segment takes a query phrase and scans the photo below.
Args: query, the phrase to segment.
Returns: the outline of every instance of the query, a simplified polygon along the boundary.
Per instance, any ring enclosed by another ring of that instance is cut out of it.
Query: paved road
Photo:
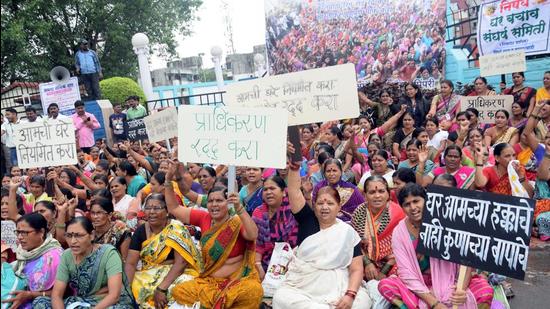
[[[512,280],[512,287],[516,296],[510,300],[510,305],[512,309],[521,309],[526,308],[531,309],[546,308],[550,308],[550,242],[544,242],[531,238],[531,246],[529,254],[528,267],[524,281]]]

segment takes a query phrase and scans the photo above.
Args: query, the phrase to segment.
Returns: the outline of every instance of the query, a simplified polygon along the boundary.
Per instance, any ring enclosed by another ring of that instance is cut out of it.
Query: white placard
[[[77,100],[81,100],[80,91],[77,77],[71,77],[67,83],[56,83],[52,82],[39,84],[40,96],[42,104],[44,115],[47,115],[47,108],[52,103],[58,104],[60,113],[66,115],[71,115],[74,110],[74,104]]]
[[[496,54],[492,54],[484,56],[479,56],[480,75],[484,77],[487,76],[498,75],[516,72],[522,72],[526,71],[526,60],[525,51],[521,50],[519,51],[514,51]]]
[[[514,101],[513,95],[498,95],[494,96],[461,96],[461,110],[463,111],[469,108],[476,108],[479,112],[479,123],[485,123],[494,124],[494,119],[495,115],[498,110],[505,110],[511,113],[511,107]]]
[[[178,122],[177,110],[175,107],[171,107],[164,110],[150,115],[144,118],[144,122],[147,130],[148,138],[149,142],[156,142],[161,141],[172,138],[177,136],[177,120]]]
[[[16,227],[16,223],[10,220],[4,220],[2,221],[1,222],[1,242],[7,245],[13,250],[15,251],[15,250],[17,246],[17,238],[15,233]]]
[[[182,162],[221,164],[241,166],[285,168],[286,161],[287,112],[281,109],[265,108],[251,108],[219,106],[195,106],[187,105],[178,107],[178,159]]]
[[[50,120],[42,122],[22,123],[15,126],[15,138],[14,142],[16,146],[18,165],[21,168],[32,168],[71,165],[77,164],[77,157],[75,139],[75,128],[71,119],[64,122],[57,120]]]
[[[286,74],[234,83],[226,86],[227,91],[224,97],[224,103],[228,106],[257,107],[268,107],[284,109],[288,111],[288,125],[295,125],[359,117],[360,112],[357,91],[357,83],[354,65],[349,63],[341,65]]]

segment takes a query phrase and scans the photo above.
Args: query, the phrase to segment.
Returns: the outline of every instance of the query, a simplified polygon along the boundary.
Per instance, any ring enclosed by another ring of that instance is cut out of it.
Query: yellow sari
[[[154,303],[154,292],[156,288],[162,281],[168,273],[172,266],[172,264],[163,265],[171,251],[174,250],[182,256],[187,265],[184,273],[177,278],[169,287],[167,296],[170,306],[174,301],[172,294],[172,289],[178,284],[190,280],[199,275],[202,269],[202,260],[199,250],[195,245],[186,227],[178,221],[172,219],[169,224],[158,234],[151,237],[142,243],[142,249],[140,252],[140,259],[142,263],[142,269],[136,272],[132,283],[132,292],[140,308],[155,308]]]
[[[199,301],[201,308],[213,308],[217,309],[234,308],[259,308],[263,294],[263,290],[254,264],[255,260],[255,242],[247,241],[243,260],[239,269],[226,278],[215,278],[209,276],[224,265],[238,238],[242,224],[239,216],[232,216],[227,222],[217,225],[205,232],[201,239],[202,256],[204,260],[204,270],[200,276],[190,281],[184,282],[174,287],[173,296],[178,303],[189,306]]]

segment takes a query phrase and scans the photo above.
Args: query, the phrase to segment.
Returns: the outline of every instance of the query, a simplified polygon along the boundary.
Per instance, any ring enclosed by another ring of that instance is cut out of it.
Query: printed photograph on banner
[[[15,137],[14,141],[16,150],[18,166],[21,168],[30,168],[51,167],[77,164],[77,156],[75,138],[75,128],[72,121],[66,122],[55,120],[44,122],[20,123],[15,126]]]
[[[356,88],[356,77],[353,64],[348,63],[329,67],[309,70],[238,82],[226,86],[226,93],[223,100],[227,106],[253,107],[267,107],[281,109],[288,112],[288,125],[297,125],[325,121],[354,118],[359,116],[359,103]]]
[[[63,83],[52,82],[39,84],[40,98],[44,114],[47,115],[47,109],[50,104],[55,103],[59,105],[59,113],[69,116],[74,112],[74,103],[79,100],[81,100],[80,91],[77,77],[71,77],[67,82]]]
[[[535,205],[535,200],[532,199],[432,185],[427,188],[428,198],[425,204],[417,251],[432,257],[522,280],[524,279],[527,265]]]
[[[286,167],[287,114],[284,110],[272,108],[250,108],[227,106],[197,106],[185,105],[179,107],[178,118],[178,159],[182,162],[188,162],[244,166],[282,168]]]
[[[445,45],[445,20],[446,0],[413,0],[403,1],[351,0],[347,1],[333,0],[265,0],[266,26],[266,42],[271,74],[281,74],[353,62],[359,85],[375,83],[399,83],[413,81],[423,82],[435,88],[438,83],[429,81],[439,81],[444,79]]]
[[[496,54],[509,51],[518,50],[524,50],[527,56],[550,53],[549,35],[550,33],[550,1],[516,0],[496,0],[492,1],[486,1],[479,6],[478,20],[477,43],[480,55]]]

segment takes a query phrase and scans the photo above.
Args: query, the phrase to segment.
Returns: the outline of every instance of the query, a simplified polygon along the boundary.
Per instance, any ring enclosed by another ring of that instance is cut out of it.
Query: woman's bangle
[[[156,289],[158,291],[164,294],[167,294],[168,290],[167,289],[163,289],[159,287],[161,286],[157,286]]]
[[[522,183],[526,181],[526,178],[524,177],[520,178],[519,177],[519,182]]]
[[[173,186],[172,181],[165,181],[164,184],[165,187],[169,188],[173,188]]]
[[[65,223],[61,224],[56,224],[55,227],[58,228],[63,229],[67,226],[66,225]]]
[[[351,297],[354,300],[356,298],[357,292],[352,290],[347,290],[344,295],[347,296]]]
[[[476,163],[476,167],[484,167],[484,164],[480,164]]]
[[[363,265],[366,266],[372,263],[369,258],[365,255],[364,257],[363,255]]]
[[[440,305],[440,301],[438,299],[435,303],[430,306],[431,309],[434,309],[439,303]]]

